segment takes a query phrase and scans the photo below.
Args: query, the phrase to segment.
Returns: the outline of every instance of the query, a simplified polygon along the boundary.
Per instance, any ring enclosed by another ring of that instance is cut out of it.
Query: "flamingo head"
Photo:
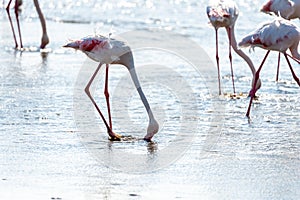
[[[149,142],[150,140],[151,142],[152,137],[157,133],[159,129],[159,125],[157,121],[154,119],[153,119],[149,121],[149,124],[147,129],[147,133],[145,137],[144,136],[144,140]]]

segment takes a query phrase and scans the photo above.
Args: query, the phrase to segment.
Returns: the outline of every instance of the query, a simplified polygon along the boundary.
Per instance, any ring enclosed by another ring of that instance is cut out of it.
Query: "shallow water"
[[[210,85],[216,85],[217,79],[208,79],[186,60],[163,49],[134,49],[134,58],[141,85],[160,125],[160,131],[149,144],[139,139],[145,135],[148,119],[143,106],[128,74],[128,70],[121,66],[113,66],[110,70],[110,88],[114,129],[118,133],[136,138],[125,142],[108,142],[105,128],[83,90],[97,63],[90,61],[83,53],[61,48],[71,38],[79,38],[96,33],[107,35],[110,31],[117,35],[128,36],[128,31],[140,30],[149,32],[149,38],[140,36],[143,40],[155,44],[156,40],[151,38],[150,29],[159,28],[176,33],[187,42],[192,41],[203,48],[214,64],[215,51],[214,30],[209,26],[205,11],[206,1],[165,1],[161,2],[147,1],[109,1],[81,1],[54,1],[40,2],[46,18],[51,43],[43,54],[36,48],[40,39],[40,26],[31,1],[24,2],[21,22],[24,45],[29,48],[23,52],[13,50],[13,41],[5,11],[2,10],[0,20],[1,27],[0,78],[1,89],[0,102],[0,199],[7,199],[179,199],[299,199],[300,195],[300,147],[299,122],[300,101],[299,88],[293,79],[286,64],[282,61],[279,83],[275,82],[277,53],[272,53],[261,73],[262,87],[257,94],[259,98],[252,107],[250,122],[245,116],[249,100],[246,95],[250,89],[251,75],[250,71],[242,59],[233,54],[236,88],[239,98],[230,98],[230,94],[218,97],[217,88],[210,89]],[[273,18],[257,12],[263,1],[239,1],[240,15],[236,25],[236,36],[238,40],[262,22]],[[232,93],[232,88],[229,68],[227,39],[224,30],[220,30],[220,44],[222,88],[225,93]],[[105,106],[103,91],[104,70],[100,73],[92,88],[92,93],[101,107]],[[251,54],[245,50],[257,67],[265,54],[264,50],[256,49]],[[296,74],[300,75],[299,65],[292,61]],[[190,53],[191,60],[198,56]],[[167,40],[168,34],[160,39]],[[209,67],[210,63],[200,62]]]

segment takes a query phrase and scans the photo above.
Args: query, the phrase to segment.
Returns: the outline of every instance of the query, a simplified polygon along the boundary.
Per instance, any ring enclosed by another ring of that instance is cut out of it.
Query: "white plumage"
[[[260,47],[267,50],[271,50],[275,51],[284,52],[288,49],[290,49],[292,56],[297,59],[300,59],[298,52],[298,46],[300,38],[300,32],[298,27],[291,22],[282,18],[278,18],[270,22],[266,23],[262,25],[254,31],[248,35],[243,38],[239,45],[241,47]]]
[[[261,11],[270,14],[276,14],[274,15],[280,16],[286,19],[292,19],[299,18],[300,16],[300,0],[269,0],[262,6]]]

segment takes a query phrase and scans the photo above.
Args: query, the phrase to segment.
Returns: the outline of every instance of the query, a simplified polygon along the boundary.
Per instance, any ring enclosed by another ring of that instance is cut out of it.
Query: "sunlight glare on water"
[[[179,0],[157,1],[148,0],[140,1],[91,1],[87,0],[73,1],[68,0],[56,1],[39,1],[46,18],[50,42],[44,53],[40,53],[38,48],[41,35],[40,24],[32,1],[23,1],[20,20],[25,51],[15,51],[13,39],[5,9],[7,1],[1,2],[0,58],[0,199],[151,199],[155,198],[182,199],[299,199],[300,177],[300,123],[299,119],[300,107],[300,89],[293,79],[286,63],[282,60],[280,69],[279,82],[275,82],[278,53],[271,52],[261,73],[262,87],[257,93],[259,97],[252,106],[250,122],[245,116],[252,76],[245,62],[233,52],[233,60],[237,97],[232,96],[232,87],[228,55],[228,40],[224,29],[219,30],[219,50],[223,92],[227,94],[219,97],[217,93],[211,93],[204,76],[179,55],[175,55],[162,49],[151,49],[133,50],[136,68],[142,87],[161,129],[150,144],[142,140],[132,140],[124,142],[108,142],[104,125],[84,92],[84,88],[97,63],[89,60],[82,52],[61,48],[70,39],[76,39],[97,33],[108,36],[111,31],[114,35],[123,34],[129,31],[159,28],[180,34],[182,39],[190,40],[203,48],[213,62],[215,70],[215,31],[208,23],[206,12],[207,1],[193,1]],[[114,130],[118,133],[140,138],[145,135],[148,124],[148,116],[126,68],[122,66],[111,66],[109,80]],[[254,29],[261,23],[274,17],[258,12],[264,0],[237,1],[241,13],[235,25],[237,41]],[[93,86],[93,94],[106,116],[104,90],[104,66]],[[165,152],[174,141],[179,143],[187,139],[191,139],[185,148],[179,149],[178,156],[169,162],[159,165],[163,159],[168,160]],[[257,68],[266,52],[256,47],[255,52],[243,51],[250,57]],[[216,115],[224,116],[224,120],[215,124],[211,123]],[[132,172],[133,167],[153,166],[141,171]],[[291,60],[296,74],[300,76],[299,65]],[[222,104],[226,110],[216,110],[214,104]],[[82,111],[80,125],[75,114]],[[223,126],[209,136],[209,130],[217,130],[219,124]],[[145,163],[136,163],[139,158],[144,158]],[[299,20],[295,20],[295,25],[300,26]],[[81,96],[75,96],[77,88]],[[174,40],[174,44],[182,42]],[[11,12],[14,20],[13,8]]]

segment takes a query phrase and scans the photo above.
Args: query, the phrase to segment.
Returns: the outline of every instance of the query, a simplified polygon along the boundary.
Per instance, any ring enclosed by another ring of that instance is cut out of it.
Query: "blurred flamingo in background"
[[[268,50],[261,64],[256,73],[255,77],[254,86],[259,78],[259,74],[266,59],[271,50],[274,51],[278,51],[284,54],[291,71],[293,77],[300,87],[300,83],[299,79],[294,72],[289,60],[288,57],[290,57],[299,63],[300,59],[300,55],[298,52],[298,46],[300,38],[300,31],[296,25],[289,21],[282,18],[278,18],[273,21],[266,23],[261,26],[256,30],[251,33],[242,39],[242,40],[239,44],[240,47],[260,47],[264,49]],[[249,118],[251,105],[254,97],[257,90],[253,87],[250,94],[251,98],[246,115]],[[289,49],[291,53],[291,56],[285,52]]]
[[[10,23],[13,34],[14,39],[15,43],[15,48],[16,48],[20,47],[22,50],[23,46],[21,32],[20,28],[19,17],[19,8],[22,3],[22,1],[20,0],[15,0],[15,3],[14,10],[16,18],[19,36],[20,42],[20,46],[19,46],[17,41],[15,32],[11,17],[10,12],[10,8],[12,1],[13,0],[9,0],[9,2],[6,8],[6,9]],[[49,38],[47,34],[46,25],[45,19],[41,10],[39,4],[38,0],[33,0],[35,6],[41,23],[42,29],[42,35],[40,47],[41,48],[43,49],[49,42]]]
[[[124,42],[119,40],[103,37],[105,36],[96,36],[92,37],[88,37],[78,40],[72,41],[63,47],[69,47],[78,50],[80,50],[93,60],[97,62],[100,62],[96,70],[89,81],[85,89],[86,93],[94,105],[96,109],[100,115],[107,129],[107,131],[111,140],[119,140],[123,137],[113,132],[110,108],[108,88],[108,76],[109,64],[117,64],[124,65],[128,69],[135,86],[145,107],[148,114],[149,119],[149,123],[146,135],[143,140],[150,141],[153,136],[158,132],[159,126],[157,122],[154,118],[152,111],[140,85],[135,69],[134,62],[131,50],[129,46]],[[107,105],[109,120],[109,124],[108,124],[98,106],[92,96],[89,90],[92,83],[98,72],[103,64],[106,64],[106,73],[104,94],[105,94]]]
[[[268,14],[274,14],[288,20],[298,18],[300,17],[300,0],[269,0],[262,6],[261,11]]]
[[[247,63],[252,73],[253,77],[252,85],[254,82],[254,76],[256,72],[255,68],[250,58],[241,50],[237,47],[237,43],[235,38],[234,29],[235,23],[238,17],[239,12],[237,6],[234,1],[228,0],[215,0],[210,2],[207,7],[206,11],[211,24],[215,28],[216,42],[216,58],[218,74],[219,88],[219,95],[221,95],[220,69],[219,65],[218,44],[218,29],[222,27],[226,29],[229,41],[229,56],[231,71],[232,81],[234,94],[235,92],[234,78],[233,71],[232,63],[231,46],[235,51],[236,53],[244,59]],[[257,83],[256,89],[259,89],[261,84],[260,79]]]
[[[300,0],[269,0],[262,6],[261,11],[262,12],[273,15],[280,16],[283,18],[288,20],[293,19],[300,18]],[[279,72],[280,60],[280,52],[278,55],[278,63],[276,77],[276,81],[278,81]]]

